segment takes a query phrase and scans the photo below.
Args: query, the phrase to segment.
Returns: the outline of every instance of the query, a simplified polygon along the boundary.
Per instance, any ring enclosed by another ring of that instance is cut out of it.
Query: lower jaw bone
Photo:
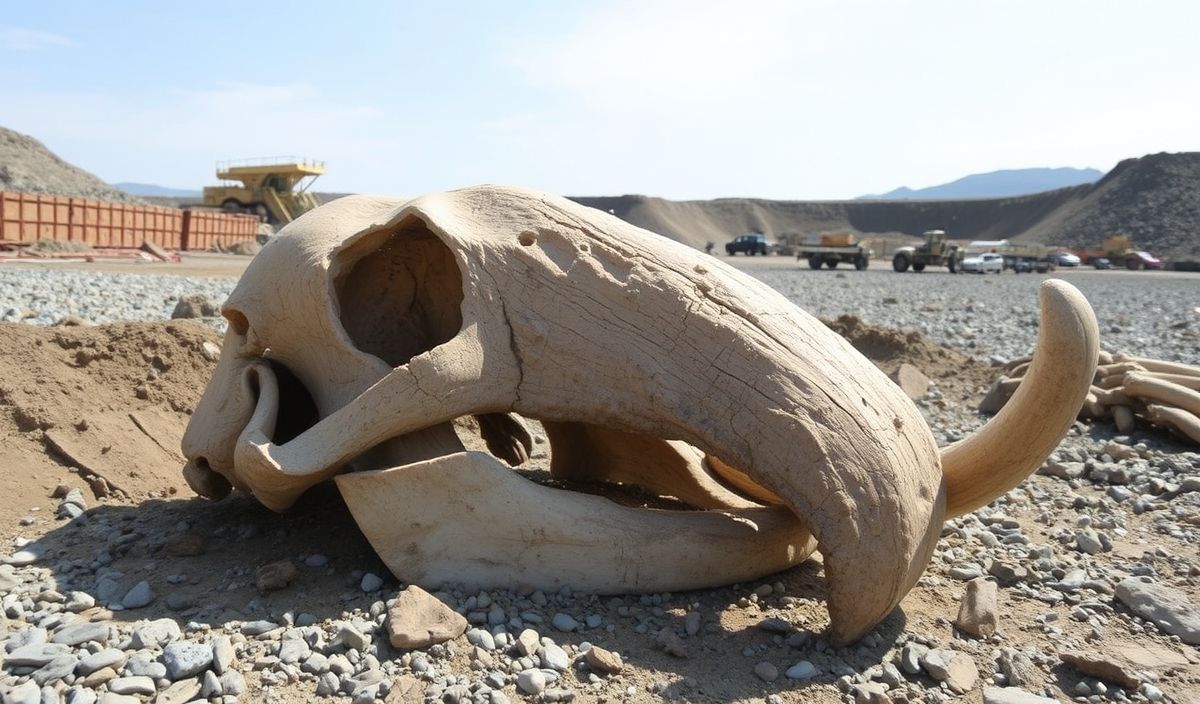
[[[628,508],[601,497],[546,487],[523,478],[488,455],[469,451],[392,469],[339,475],[335,481],[360,528],[391,571],[405,581],[428,586],[458,584],[468,588],[511,588],[521,585],[551,591],[563,586],[599,594],[688,590],[755,579],[783,570],[804,560],[815,548],[815,539],[789,509],[760,507],[731,510],[684,511]]]

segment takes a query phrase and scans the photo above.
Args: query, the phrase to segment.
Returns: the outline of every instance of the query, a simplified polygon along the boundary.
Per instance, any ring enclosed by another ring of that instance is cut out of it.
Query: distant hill
[[[1103,173],[1095,169],[1064,168],[1036,168],[994,171],[986,173],[969,175],[951,182],[921,189],[899,188],[884,194],[860,196],[864,200],[951,199],[994,198],[1031,194],[1094,182],[1102,177]]]
[[[772,240],[824,232],[853,231],[863,235],[893,236],[898,234],[916,236],[929,229],[944,229],[954,239],[1014,239],[1077,247],[1099,244],[1107,234],[1128,233],[1138,246],[1160,256],[1200,259],[1200,153],[1163,153],[1123,161],[1098,182],[1027,195],[986,199],[915,200],[787,201],[752,199],[721,199],[705,201],[674,201],[638,195],[572,198],[578,202],[609,212],[633,224],[701,249],[709,240],[719,245],[739,234],[754,231],[766,234]]]
[[[131,182],[120,182],[113,185],[118,189],[126,193],[138,196],[144,196],[182,198],[201,198],[201,190],[179,189],[150,184]]]
[[[0,191],[25,192],[93,198],[112,201],[139,202],[137,197],[117,190],[96,176],[65,161],[49,150],[43,143],[29,136],[0,126]]]

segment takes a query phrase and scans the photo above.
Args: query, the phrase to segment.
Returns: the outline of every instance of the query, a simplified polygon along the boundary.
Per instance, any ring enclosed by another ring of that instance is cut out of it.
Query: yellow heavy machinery
[[[221,186],[212,186],[203,188],[203,205],[217,207],[227,212],[243,212],[257,215],[265,221],[278,225],[285,225],[319,204],[315,196],[307,191],[317,177],[325,173],[325,166],[323,162],[295,157],[271,157],[223,162],[217,164],[216,176],[224,182]]]

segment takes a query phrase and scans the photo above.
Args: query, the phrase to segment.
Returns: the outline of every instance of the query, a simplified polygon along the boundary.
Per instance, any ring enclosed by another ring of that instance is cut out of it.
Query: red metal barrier
[[[202,211],[185,211],[172,208],[137,205],[54,195],[0,192],[0,244],[30,244],[42,240],[83,242],[94,247],[137,248],[147,241],[169,250],[204,250],[217,243],[228,246],[240,241],[253,240],[257,234],[258,220],[253,216]]]

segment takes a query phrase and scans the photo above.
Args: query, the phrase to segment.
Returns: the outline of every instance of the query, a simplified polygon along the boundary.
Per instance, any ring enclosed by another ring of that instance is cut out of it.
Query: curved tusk
[[[1099,351],[1098,328],[1094,314],[1086,299],[1075,287],[1061,280],[1051,279],[1041,285],[1041,324],[1031,366],[1012,398],[998,413],[973,435],[942,449],[941,458],[947,485],[947,518],[970,512],[990,502],[1021,482],[1039,466],[1058,445],[1074,421],[1089,391],[1096,368]]]
[[[550,591],[567,584],[604,594],[687,590],[755,579],[798,564],[812,552],[816,543],[800,521],[786,508],[755,508],[734,510],[681,511],[629,508],[600,497],[545,487],[523,478],[486,454],[466,452],[386,470],[338,475],[335,481],[360,528],[392,572],[405,581],[430,586],[452,583],[471,588],[511,588],[521,584]],[[455,516],[469,516],[468,520],[447,520]]]

